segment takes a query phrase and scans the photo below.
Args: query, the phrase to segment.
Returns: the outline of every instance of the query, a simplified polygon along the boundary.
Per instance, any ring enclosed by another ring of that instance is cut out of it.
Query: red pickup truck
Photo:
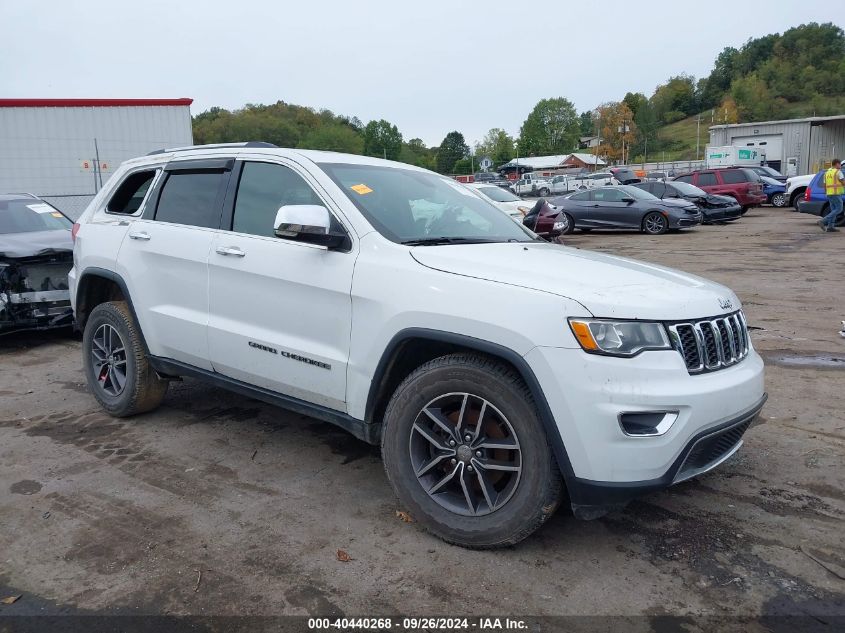
[[[751,207],[760,205],[766,202],[766,197],[763,191],[763,184],[758,174],[749,168],[732,167],[726,168],[700,170],[676,177],[674,180],[690,183],[711,194],[726,195],[735,198],[742,207],[743,214]]]

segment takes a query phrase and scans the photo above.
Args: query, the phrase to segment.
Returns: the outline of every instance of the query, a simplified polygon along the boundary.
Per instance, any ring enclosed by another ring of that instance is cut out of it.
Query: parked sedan
[[[734,221],[742,215],[741,206],[733,197],[710,194],[699,188],[688,183],[676,181],[662,182],[653,181],[636,184],[632,186],[640,188],[663,200],[672,199],[682,199],[693,203],[701,210],[703,217],[702,223],[706,224],[716,222]]]
[[[58,210],[42,200],[28,194],[0,194],[0,334],[22,329],[43,329],[70,325],[72,321],[68,283],[68,273],[73,263],[72,222]]]
[[[482,184],[477,182],[475,183],[468,183],[464,185],[471,189],[484,200],[492,204],[517,221],[521,223],[523,217],[529,212],[534,205],[526,201],[507,190],[492,184]]]
[[[701,212],[695,204],[685,200],[662,200],[653,195],[634,186],[626,185],[602,187],[554,199],[552,204],[563,212],[558,220],[565,223],[563,233],[570,233],[576,228],[588,231],[594,229],[636,229],[652,235],[662,234],[668,231],[695,226],[701,223],[703,217]]]
[[[760,176],[763,183],[763,192],[767,199],[767,202],[775,207],[780,208],[785,207],[787,204],[785,180],[783,181],[767,176]]]

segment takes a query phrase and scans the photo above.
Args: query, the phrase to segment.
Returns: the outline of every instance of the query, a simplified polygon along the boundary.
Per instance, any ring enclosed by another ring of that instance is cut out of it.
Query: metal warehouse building
[[[753,147],[765,155],[766,163],[787,175],[793,175],[814,173],[827,166],[833,158],[842,158],[841,154],[845,154],[845,115],[750,123],[719,125],[710,127],[710,146],[734,145],[741,147]]]
[[[146,154],[155,149],[192,145],[191,108],[192,98],[173,99],[0,99],[0,193],[29,192],[45,199],[75,220],[120,163],[127,159]]]

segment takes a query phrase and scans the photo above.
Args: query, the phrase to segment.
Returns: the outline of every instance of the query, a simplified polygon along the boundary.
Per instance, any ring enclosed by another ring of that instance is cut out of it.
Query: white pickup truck
[[[545,197],[551,193],[551,188],[549,180],[545,178],[537,176],[531,173],[526,173],[509,188],[515,193],[520,196],[527,195]]]

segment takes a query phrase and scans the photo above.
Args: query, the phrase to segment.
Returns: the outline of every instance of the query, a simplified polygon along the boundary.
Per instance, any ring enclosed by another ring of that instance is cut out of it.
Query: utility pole
[[[697,132],[696,155],[696,160],[699,160],[700,137],[700,130],[701,114],[699,113],[697,117]]]

